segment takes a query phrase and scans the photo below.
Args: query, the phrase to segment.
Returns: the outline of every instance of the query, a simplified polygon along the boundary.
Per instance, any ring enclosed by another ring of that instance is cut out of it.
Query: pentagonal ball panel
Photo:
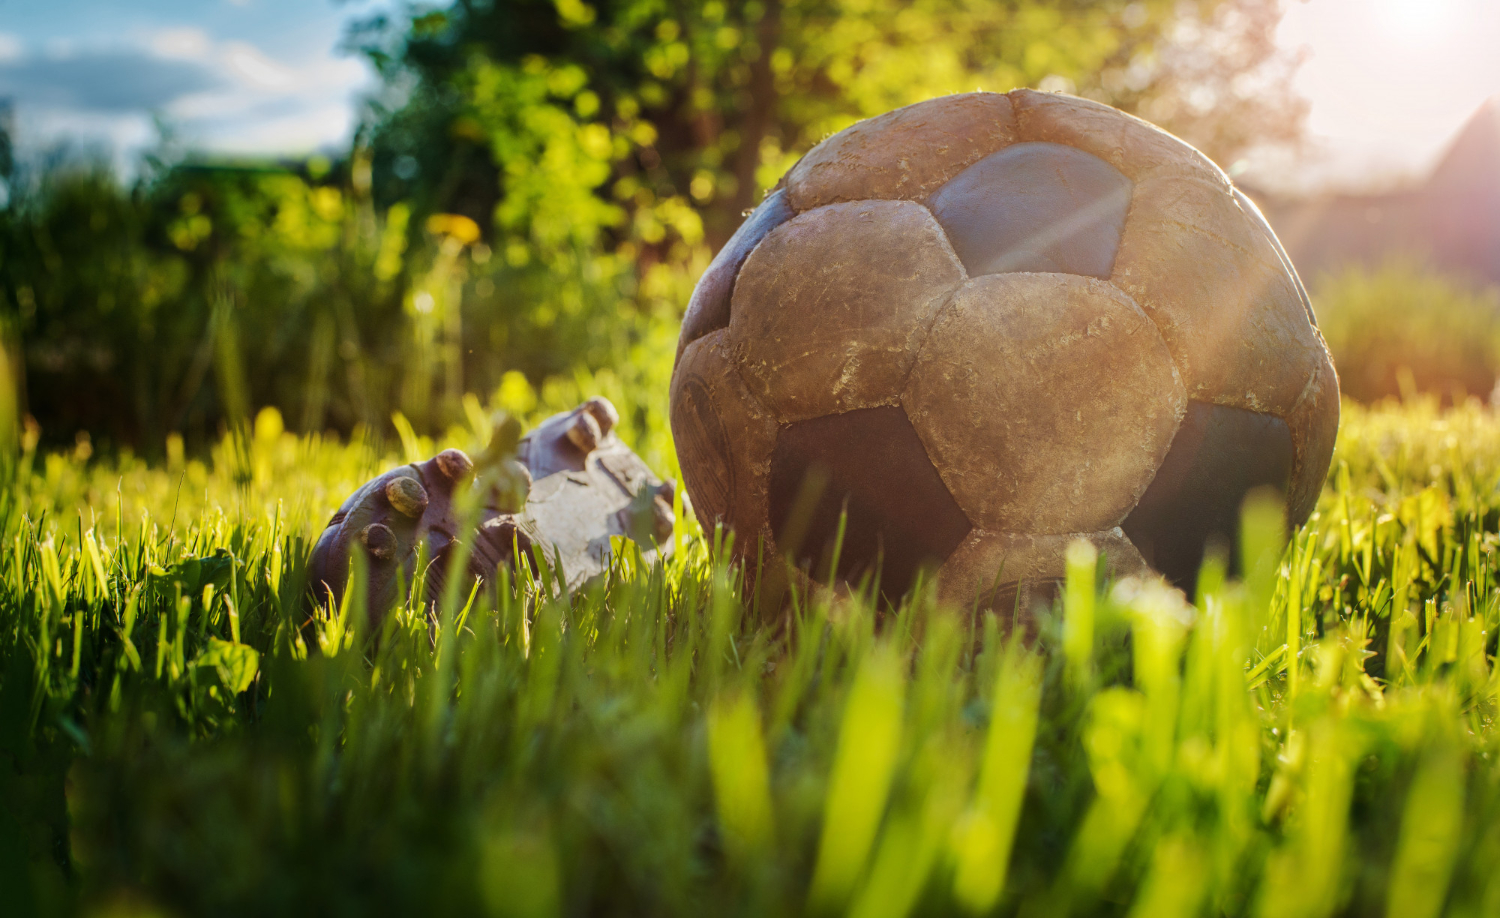
[[[976,278],[966,283],[940,315],[914,367],[903,403],[950,491],[978,528],[1039,533],[1105,531],[1119,524],[1146,487],[1169,446],[1184,406],[1184,394],[1165,344],[1149,319],[1120,291],[1102,281],[1057,274],[1004,274]]]
[[[963,270],[938,224],[923,206],[910,202],[864,201],[823,207],[795,217],[767,235],[746,262],[735,285],[729,335],[747,387],[781,421],[800,420],[885,404],[894,404],[934,314],[964,279]]]
[[[1004,94],[976,92],[923,101],[858,123],[819,143],[791,169],[785,182],[793,207],[800,212],[830,203],[871,199],[920,200],[976,160],[1011,143],[1014,138],[1011,102]]]
[[[970,276],[1011,272],[1054,272],[1109,278],[1131,198],[1132,182],[1114,167],[1089,153],[1055,143],[1024,143],[1008,147],[973,164],[934,193],[928,203]]]
[[[1190,398],[1285,416],[1297,402],[1323,357],[1323,347],[1311,323],[1292,275],[1283,266],[1274,247],[1236,201],[1232,191],[1205,182],[1173,176],[1138,184],[1112,277],[1114,283],[1133,298],[1155,321],[1174,356]]]
[[[1144,571],[1145,563],[1119,527],[1100,532],[1040,535],[1029,533],[973,530],[939,571],[939,600],[964,608],[991,609],[1005,617],[1015,610],[1024,616],[1030,612],[1031,600],[1050,598],[1049,587],[1061,583],[1066,573],[1065,559],[1067,546],[1076,539],[1087,539],[1098,551],[1115,577]]]
[[[714,330],[727,327],[729,323],[732,292],[736,278],[744,262],[759,242],[772,230],[792,217],[794,213],[787,202],[785,190],[775,190],[757,207],[719,251],[695,287],[682,323],[677,354],[678,360],[687,345]]]
[[[1285,494],[1292,475],[1294,459],[1292,437],[1285,420],[1270,415],[1202,402],[1190,402],[1171,448],[1141,500],[1122,524],[1123,530],[1151,566],[1191,595],[1208,545],[1215,542],[1228,552],[1231,562],[1237,558],[1238,528],[1241,506],[1247,494],[1256,487],[1271,486]]]
[[[1093,154],[1108,162],[1135,182],[1155,173],[1172,173],[1200,178],[1227,188],[1230,183],[1222,171],[1200,152],[1185,142],[1145,121],[1103,104],[1069,95],[1022,89],[1009,93],[1015,112],[1018,141],[1045,141],[1065,144]]]
[[[770,524],[779,550],[820,577],[827,577],[838,547],[836,576],[847,581],[878,569],[882,591],[896,598],[908,590],[922,566],[938,567],[970,531],[970,522],[948,492],[901,407],[883,406],[796,422],[781,429],[771,463],[769,491]],[[839,543],[840,520],[845,514],[847,521]]]
[[[766,526],[766,485],[778,425],[745,389],[731,361],[725,341],[726,331],[720,329],[693,342],[685,350],[674,372],[670,392],[670,420],[677,453],[687,490],[701,523],[710,530],[717,521],[735,530],[737,550],[755,554],[757,541],[770,533]]]

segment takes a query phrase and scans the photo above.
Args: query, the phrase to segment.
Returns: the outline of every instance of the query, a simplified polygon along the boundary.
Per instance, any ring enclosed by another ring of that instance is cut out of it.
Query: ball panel
[[[1003,94],[973,92],[924,101],[858,123],[820,142],[788,172],[787,185],[793,207],[800,212],[830,203],[872,199],[922,199],[975,161],[1015,140],[1011,101]]]
[[[827,206],[799,215],[771,232],[748,258],[735,285],[729,333],[745,382],[752,393],[783,423],[895,402],[934,314],[963,280],[963,270],[941,229],[924,206],[910,202],[868,201]]]
[[[1295,454],[1295,461],[1288,507],[1289,521],[1294,525],[1302,525],[1313,511],[1327,475],[1335,445],[1340,413],[1338,380],[1334,366],[1326,351],[1305,394],[1287,418]]]
[[[1106,530],[1121,523],[1167,452],[1186,400],[1165,342],[1147,316],[1118,289],[1102,281],[1059,274],[1006,274],[974,278],[965,284],[941,313],[918,358],[902,401],[945,483],[977,527],[1001,531],[1064,533]]]
[[[769,483],[769,520],[778,548],[820,577],[826,577],[837,539],[841,515],[847,511],[847,523],[838,557],[837,575],[843,580],[856,580],[865,572],[880,568],[882,592],[897,598],[911,587],[921,566],[938,567],[970,532],[971,524],[944,485],[901,407],[883,406],[800,421],[781,428],[771,461]]]
[[[1287,492],[1294,466],[1293,438],[1286,422],[1277,417],[1242,409],[1194,401],[1189,404],[1171,448],[1151,484],[1121,527],[1150,565],[1191,596],[1208,543],[1218,541],[1229,551],[1231,563],[1237,558],[1238,528],[1241,504],[1250,489],[1268,485]]]
[[[1145,121],[1098,102],[1062,94],[1020,89],[1007,94],[1014,105],[1018,141],[1049,141],[1068,145],[1099,156],[1137,183],[1153,173],[1168,172],[1196,177],[1227,188],[1230,181],[1213,162],[1189,144]]]
[[[1261,211],[1254,201],[1237,188],[1233,190],[1236,201],[1244,212],[1249,216],[1275,250],[1283,268],[1290,277],[1296,289],[1310,324],[1317,327],[1317,320],[1304,285],[1283,246]]]
[[[1123,576],[1145,570],[1145,562],[1120,528],[1096,532],[1041,535],[1026,533],[973,530],[939,571],[938,594],[940,601],[964,608],[992,609],[1003,616],[1011,612],[1020,600],[1020,613],[1029,614],[1033,599],[1050,600],[1050,585],[1061,583],[1065,575],[1065,551],[1068,544],[1079,537],[1090,541],[1105,559],[1114,576]]]
[[[1127,177],[1095,155],[1055,143],[1021,143],[982,158],[936,191],[928,203],[970,276],[1015,272],[1055,272],[1108,278],[1115,257],[1134,185]]]
[[[731,300],[735,279],[748,256],[766,235],[794,215],[783,190],[776,190],[766,197],[741,225],[717,254],[695,287],[682,323],[677,352],[678,361],[687,345],[714,330],[727,327],[730,319]]]
[[[1172,177],[1138,184],[1111,279],[1153,318],[1170,348],[1191,398],[1284,416],[1296,404],[1324,351],[1292,279],[1269,242],[1226,189],[1195,180]]]
[[[735,528],[737,549],[754,553],[756,540],[766,534],[766,486],[777,429],[776,422],[752,397],[736,373],[726,342],[727,332],[719,329],[688,345],[674,372],[670,392],[671,427],[685,485],[699,519],[708,530],[719,520]]]

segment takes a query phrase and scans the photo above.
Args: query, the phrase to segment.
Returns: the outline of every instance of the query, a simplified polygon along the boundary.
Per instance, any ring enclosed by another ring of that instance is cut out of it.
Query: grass
[[[8,913],[179,914],[846,914],[1167,915],[1492,914],[1500,909],[1500,771],[1496,759],[1500,419],[1473,402],[1448,411],[1417,401],[1370,410],[1347,405],[1334,469],[1313,520],[1283,546],[1276,508],[1255,504],[1247,514],[1243,583],[1211,564],[1197,609],[1153,582],[1099,583],[1097,558],[1072,551],[1065,599],[1040,624],[1040,652],[1007,639],[994,617],[936,606],[922,588],[897,612],[878,613],[858,596],[801,597],[784,613],[756,606],[714,542],[686,525],[682,551],[663,568],[623,551],[607,581],[578,596],[555,596],[542,573],[431,609],[398,608],[374,634],[357,605],[309,613],[301,597],[308,544],[344,492],[407,453],[478,439],[483,415],[441,443],[296,438],[265,413],[246,437],[221,443],[208,462],[185,461],[169,447],[166,469],[119,457],[14,452],[0,520],[0,879]],[[660,467],[671,454],[653,415],[625,412]]]

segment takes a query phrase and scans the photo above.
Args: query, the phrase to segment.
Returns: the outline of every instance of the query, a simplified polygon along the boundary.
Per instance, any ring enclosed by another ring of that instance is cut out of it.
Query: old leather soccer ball
[[[1338,381],[1305,292],[1265,218],[1213,163],[1185,142],[1108,106],[1064,95],[1020,90],[945,96],[863,121],[821,142],[793,167],[715,258],[694,292],[683,326],[671,389],[671,420],[686,487],[704,524],[726,523],[745,555],[791,560],[814,575],[852,579],[875,570],[887,595],[901,594],[924,567],[937,570],[942,595],[961,603],[1017,595],[1062,577],[1066,544],[1080,536],[1093,542],[1118,574],[1149,565],[1189,591],[1211,540],[1232,544],[1243,497],[1258,485],[1283,489],[1292,525],[1308,518],[1329,466],[1338,420]],[[848,520],[833,573],[833,546],[844,514]]]

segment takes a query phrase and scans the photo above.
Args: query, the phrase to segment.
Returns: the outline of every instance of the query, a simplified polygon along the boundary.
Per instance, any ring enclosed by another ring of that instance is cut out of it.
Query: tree
[[[367,55],[383,76],[383,88],[371,101],[361,142],[369,146],[376,203],[411,202],[414,244],[431,214],[455,213],[477,222],[483,242],[462,301],[462,340],[442,342],[465,355],[464,379],[472,384],[494,376],[497,362],[539,379],[580,362],[595,367],[620,360],[622,336],[638,344],[646,329],[675,322],[707,260],[782,173],[819,140],[860,119],[932,96],[981,88],[1002,91],[1021,86],[1066,89],[1147,115],[1202,146],[1223,164],[1260,138],[1283,139],[1296,133],[1302,116],[1285,80],[1291,67],[1274,52],[1275,0],[610,0],[457,0],[451,6],[367,19],[351,28],[347,41]]]
[[[930,96],[979,88],[1003,91],[1020,85],[1068,89],[1149,117],[1197,143],[1224,164],[1256,141],[1295,137],[1302,114],[1288,87],[1289,62],[1278,57],[1271,37],[1279,15],[1275,0],[1105,2],[1016,0],[619,0],[591,6],[578,0],[460,1],[446,9],[364,21],[349,36],[381,70],[386,89],[371,109],[377,187],[388,199],[411,196],[421,208],[458,211],[494,228],[498,238],[544,249],[558,240],[544,229],[561,216],[572,229],[571,243],[631,244],[648,261],[669,257],[673,240],[696,241],[681,208],[700,213],[709,246],[720,244],[767,186],[819,139],[855,121]]]

